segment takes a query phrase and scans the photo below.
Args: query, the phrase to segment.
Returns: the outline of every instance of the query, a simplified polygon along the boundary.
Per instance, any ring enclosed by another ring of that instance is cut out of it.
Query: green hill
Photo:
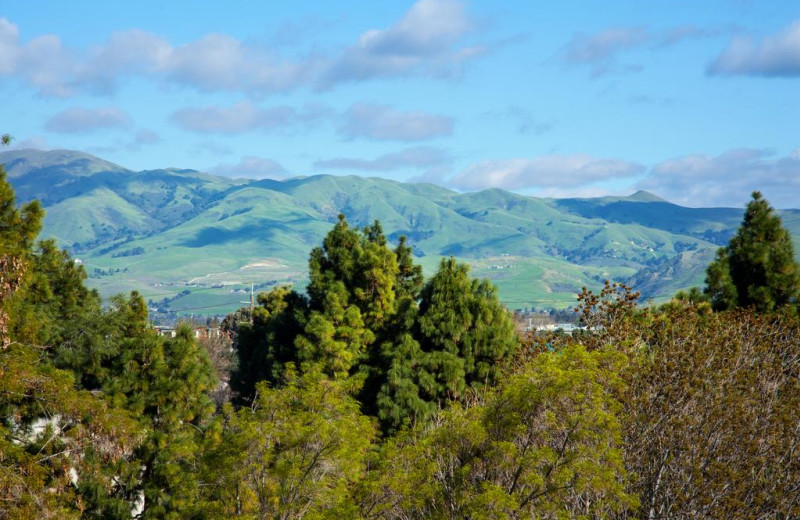
[[[476,275],[490,278],[500,289],[501,298],[512,308],[570,306],[582,286],[599,287],[604,279],[631,282],[649,299],[661,300],[686,287],[702,283],[704,270],[719,244],[725,244],[741,221],[742,209],[681,207],[642,191],[626,197],[557,200],[528,197],[496,189],[472,193],[459,193],[431,184],[408,184],[378,178],[320,175],[277,181],[222,178],[191,170],[165,169],[136,172],[81,152],[22,150],[0,153],[20,200],[41,199],[48,213],[43,236],[53,236],[85,264],[92,283],[105,295],[136,288],[163,307],[197,313],[225,312],[241,305],[245,284],[305,283],[306,262],[310,249],[319,244],[340,212],[353,224],[363,226],[378,218],[392,241],[405,234],[424,268],[432,272],[441,256],[452,255],[471,264]],[[800,210],[783,211],[785,223],[797,241],[800,236]]]

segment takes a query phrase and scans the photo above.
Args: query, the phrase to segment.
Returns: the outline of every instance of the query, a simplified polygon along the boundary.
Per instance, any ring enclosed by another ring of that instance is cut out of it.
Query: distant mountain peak
[[[639,190],[634,193],[626,198],[627,200],[641,202],[669,202],[664,199],[644,190]]]
[[[27,149],[16,149],[18,150],[0,151],[0,163],[4,164],[6,171],[11,178],[36,170],[58,169],[77,176],[89,176],[95,173],[111,171],[128,173],[131,171],[119,165],[84,152],[59,149],[49,150]]]

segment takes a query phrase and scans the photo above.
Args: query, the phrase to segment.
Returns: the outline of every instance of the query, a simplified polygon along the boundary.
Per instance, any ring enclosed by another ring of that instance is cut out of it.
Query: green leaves
[[[498,378],[500,365],[514,353],[517,339],[507,312],[498,301],[495,288],[486,281],[475,281],[470,278],[468,268],[451,258],[443,261],[438,271],[424,287],[421,267],[414,264],[411,249],[403,238],[394,250],[390,249],[378,221],[360,231],[350,227],[342,215],[322,243],[310,254],[308,299],[283,287],[259,296],[260,307],[254,314],[254,325],[239,324],[236,343],[240,366],[231,381],[244,403],[253,397],[256,381],[265,380],[279,384],[283,365],[295,361],[302,369],[306,363],[318,365],[329,376],[340,379],[351,378],[364,384],[359,396],[364,411],[379,418],[384,431],[388,433],[430,418],[436,410],[452,401],[463,399],[471,388],[493,383]]]
[[[636,499],[625,491],[627,474],[623,462],[622,424],[620,418],[622,406],[617,397],[624,386],[619,376],[626,366],[625,357],[612,349],[588,353],[583,347],[569,347],[558,353],[541,354],[504,380],[496,390],[487,391],[468,406],[455,406],[441,413],[435,424],[423,425],[388,442],[382,453],[381,461],[368,478],[365,489],[371,490],[360,504],[366,518],[517,518],[606,517],[636,505]]]
[[[300,376],[292,365],[288,365],[284,384],[275,390],[261,383],[253,407],[234,412],[226,409],[226,429],[221,441],[207,453],[211,491],[208,506],[216,517],[227,518],[237,515],[246,518],[337,518],[352,517],[354,505],[351,495],[352,486],[364,476],[366,459],[375,431],[370,421],[359,412],[359,404],[348,394],[350,389],[343,382],[326,379],[319,367],[310,367]]]
[[[795,302],[800,291],[800,267],[795,260],[791,237],[765,199],[757,191],[752,194],[753,199],[747,206],[742,224],[728,246],[720,249],[714,262],[708,267],[706,281],[706,293],[710,295],[715,310],[726,310],[738,307],[753,307],[759,312],[769,312],[787,304]]]

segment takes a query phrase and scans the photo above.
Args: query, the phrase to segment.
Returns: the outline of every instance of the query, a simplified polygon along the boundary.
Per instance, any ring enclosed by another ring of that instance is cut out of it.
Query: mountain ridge
[[[391,242],[405,234],[418,259],[430,273],[442,256],[454,256],[471,264],[476,275],[489,277],[500,289],[501,298],[512,307],[568,306],[582,286],[600,285],[605,278],[637,282],[647,298],[664,299],[686,285],[702,283],[704,269],[719,245],[725,244],[741,221],[742,210],[727,208],[685,208],[641,190],[626,197],[547,199],[526,196],[498,189],[461,193],[433,184],[411,184],[374,177],[314,175],[278,180],[231,179],[193,170],[169,168],[136,172],[81,152],[25,150],[0,153],[0,162],[12,164],[13,174],[8,177],[22,201],[39,198],[48,212],[43,237],[51,236],[80,257],[92,277],[92,283],[105,294],[136,288],[155,297],[167,289],[182,292],[191,280],[208,280],[195,288],[210,291],[224,282],[303,283],[309,250],[318,244],[342,212],[354,226],[362,226],[380,219]],[[800,234],[800,212],[788,210],[786,214],[795,240]],[[222,290],[215,301],[224,300]]]

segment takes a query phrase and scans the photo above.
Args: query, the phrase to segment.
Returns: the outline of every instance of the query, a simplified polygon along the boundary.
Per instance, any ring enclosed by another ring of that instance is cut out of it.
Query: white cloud
[[[19,51],[19,32],[17,27],[5,18],[0,18],[0,74],[8,75],[13,73],[16,67],[16,62]]]
[[[192,86],[202,91],[242,91],[260,95],[291,90],[306,82],[313,76],[316,66],[315,59],[298,60],[294,62],[286,60],[274,55],[265,48],[244,43],[227,35],[219,34],[209,34],[196,41],[173,50],[165,72],[168,79],[178,83]]]
[[[564,198],[590,198],[610,196],[625,196],[631,194],[630,190],[613,191],[599,186],[588,186],[584,187],[565,189],[556,187],[543,189],[537,192],[537,196],[542,197],[559,199]]]
[[[271,159],[260,157],[250,156],[246,156],[241,158],[240,162],[236,164],[221,164],[209,169],[210,173],[230,177],[242,177],[256,179],[263,179],[268,178],[275,179],[279,179],[284,177],[287,171],[281,164]]]
[[[785,157],[776,157],[768,151],[752,149],[733,149],[715,157],[702,154],[695,154],[669,159],[653,167],[645,179],[639,183],[638,188],[648,190],[679,204],[702,207],[711,206],[743,206],[752,191],[759,190],[777,207],[798,207],[797,195],[800,191],[800,154],[796,151]]]
[[[109,107],[93,109],[80,108],[76,107],[65,110],[49,118],[45,125],[46,129],[52,132],[63,133],[86,133],[104,129],[125,128],[131,125],[131,120],[127,113],[116,107]]]
[[[247,100],[228,106],[191,107],[178,110],[172,114],[172,120],[184,130],[199,133],[211,133],[238,134],[258,130],[266,132],[287,132],[296,126],[307,126],[331,116],[332,110],[323,105],[309,104],[298,110],[288,106],[281,106],[266,108],[260,108]]]
[[[327,88],[341,82],[365,80],[380,77],[418,75],[447,76],[458,70],[463,63],[487,51],[483,46],[464,44],[463,39],[473,32],[473,25],[461,0],[419,0],[390,29],[365,31],[356,42],[338,53],[311,52],[305,55],[282,56],[274,47],[218,33],[212,33],[178,46],[160,36],[140,29],[113,32],[106,41],[83,52],[66,49],[57,35],[41,35],[25,43],[21,41],[18,27],[5,18],[0,18],[0,77],[12,77],[35,88],[40,95],[65,97],[84,92],[110,95],[125,78],[138,77],[170,85],[184,86],[204,92],[241,92],[257,98],[310,85]]]
[[[299,128],[305,128],[324,121],[339,121],[338,133],[347,138],[364,138],[378,140],[419,141],[452,134],[454,122],[452,118],[416,111],[400,111],[385,105],[356,103],[343,113],[338,114],[328,106],[320,104],[307,104],[298,109],[288,106],[262,108],[248,100],[227,106],[189,107],[175,111],[171,118],[178,126],[187,131],[200,133],[239,134],[255,131],[289,133]]]
[[[500,160],[489,160],[477,163],[456,174],[449,182],[453,187],[466,190],[477,190],[491,188],[501,188],[510,190],[560,188],[572,188],[614,179],[633,177],[643,172],[645,167],[635,163],[618,159],[603,159],[581,154],[573,155],[551,155],[532,158],[519,158]]]
[[[121,79],[128,77],[144,77],[152,80],[192,87],[201,91],[240,91],[257,96],[290,90],[311,81],[321,69],[322,63],[314,56],[293,60],[286,60],[272,53],[265,47],[244,42],[225,34],[209,34],[181,46],[175,46],[163,38],[142,30],[134,29],[115,32],[103,44],[94,46],[88,53],[80,56],[64,48],[56,35],[39,36],[26,44],[20,42],[18,28],[4,17],[0,22],[0,75],[12,76],[37,88],[41,95],[65,97],[84,91],[107,94],[113,92]]]
[[[596,77],[611,74],[638,72],[645,68],[639,64],[620,64],[619,55],[646,46],[654,49],[665,48],[686,40],[712,37],[730,31],[730,28],[700,28],[693,25],[684,25],[657,31],[653,31],[645,27],[609,27],[599,32],[590,34],[582,33],[575,34],[569,42],[559,51],[558,56],[564,63],[574,66],[590,66],[591,76]]]
[[[592,34],[577,33],[561,50],[560,55],[562,60],[569,65],[586,66],[591,67],[591,76],[596,77],[611,73],[638,72],[643,68],[639,65],[620,65],[617,58],[618,54],[626,50],[641,46],[650,41],[652,36],[644,27],[610,27],[598,33]]]
[[[399,111],[385,105],[376,105],[360,103],[356,103],[347,110],[343,117],[343,122],[339,129],[340,134],[349,138],[361,137],[379,140],[416,141],[451,135],[453,130],[454,120],[449,117],[441,116],[418,111]]]
[[[734,38],[718,57],[709,65],[707,70],[709,74],[727,75],[746,75],[776,77],[784,76],[789,77],[800,76],[800,20],[797,20],[784,30],[777,34],[765,36],[761,41],[756,41],[751,37],[739,36]]]
[[[388,29],[372,29],[362,34],[356,44],[350,47],[334,62],[321,79],[322,86],[329,86],[338,82],[361,81],[378,77],[420,74],[439,76],[451,74],[463,63],[488,51],[485,47],[478,45],[466,45],[462,41],[475,27],[467,12],[464,3],[458,0],[418,0],[401,19]]]
[[[579,34],[574,36],[564,49],[564,59],[570,63],[591,64],[608,61],[620,51],[642,45],[650,40],[650,34],[642,27],[612,27],[595,34]]]
[[[68,51],[63,48],[60,39],[53,35],[46,35],[38,37],[25,44],[20,43],[18,27],[5,18],[0,18],[0,76],[14,76],[36,88],[41,95],[59,97],[65,97],[74,94],[74,87],[70,82],[70,71],[75,65],[74,59]]]

